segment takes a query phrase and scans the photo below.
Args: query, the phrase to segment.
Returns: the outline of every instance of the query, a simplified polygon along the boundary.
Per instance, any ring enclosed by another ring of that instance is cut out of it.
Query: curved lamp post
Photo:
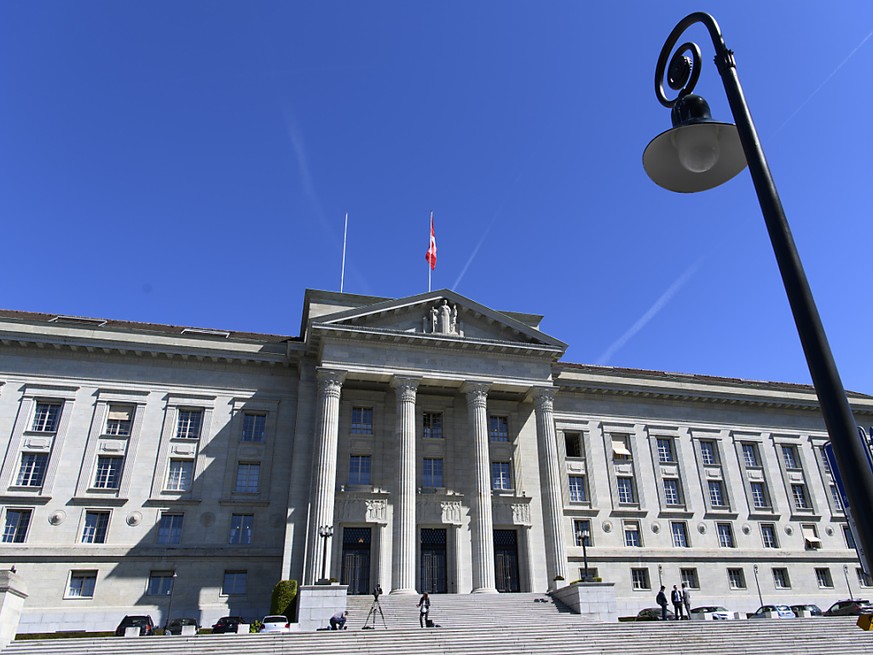
[[[672,109],[673,129],[658,136],[647,147],[643,156],[645,171],[656,183],[669,190],[686,193],[709,189],[728,181],[748,165],[830,439],[848,503],[847,514],[855,507],[856,548],[864,571],[871,572],[866,554],[873,554],[873,523],[865,514],[873,505],[873,465],[866,445],[860,437],[781,203],[738,79],[733,53],[726,47],[718,24],[710,14],[700,12],[689,15],[676,25],[661,50],[655,73],[655,91],[660,104]],[[668,57],[683,33],[695,23],[702,23],[709,32],[715,51],[715,65],[720,74],[736,125],[712,121],[706,101],[692,93],[700,73],[700,49],[695,43],[687,42],[678,47],[667,68]],[[665,75],[669,85],[678,95],[672,100],[665,95],[663,83]]]

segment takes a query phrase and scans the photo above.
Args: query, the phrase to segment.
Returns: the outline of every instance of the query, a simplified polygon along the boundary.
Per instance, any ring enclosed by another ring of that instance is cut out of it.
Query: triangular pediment
[[[390,334],[418,335],[424,338],[520,344],[566,350],[566,344],[538,330],[539,316],[496,311],[469,299],[453,291],[444,289],[401,299],[378,299],[361,297],[362,304],[349,308],[347,304],[334,313],[323,313],[311,319],[308,328],[318,327],[352,331],[379,332]]]

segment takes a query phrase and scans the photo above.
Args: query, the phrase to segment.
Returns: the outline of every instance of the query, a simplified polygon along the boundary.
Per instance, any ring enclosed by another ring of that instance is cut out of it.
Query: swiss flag
[[[437,249],[435,236],[433,212],[431,212],[430,219],[430,238],[429,247],[426,253],[425,257],[430,266],[431,270],[435,269],[437,258]]]

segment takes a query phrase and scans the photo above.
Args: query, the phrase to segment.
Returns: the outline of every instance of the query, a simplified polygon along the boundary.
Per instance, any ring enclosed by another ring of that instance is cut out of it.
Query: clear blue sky
[[[305,288],[339,290],[343,215],[350,214],[345,292],[395,297],[427,291],[428,213],[435,211],[439,258],[432,287],[449,288],[495,309],[542,313],[544,331],[570,344],[567,361],[767,380],[810,381],[748,171],[716,190],[692,195],[671,194],[651,183],[640,161],[648,140],[669,127],[669,113],[656,102],[652,82],[658,53],[674,24],[691,11],[711,11],[736,55],[738,70],[846,387],[873,394],[871,334],[873,273],[873,123],[868,116],[873,97],[873,5],[868,2],[375,2],[93,2],[4,1],[0,6],[0,215],[3,221],[2,308],[296,335]],[[710,101],[716,118],[730,118],[707,38],[699,28],[687,34],[703,47],[705,64],[698,90]]]

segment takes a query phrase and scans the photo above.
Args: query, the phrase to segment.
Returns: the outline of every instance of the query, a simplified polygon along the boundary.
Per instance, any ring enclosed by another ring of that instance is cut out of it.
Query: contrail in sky
[[[618,339],[609,346],[600,356],[595,363],[599,365],[605,365],[615,353],[619,350],[651,321],[669,302],[692,276],[696,273],[703,261],[702,257],[682,273],[643,315]]]
[[[780,131],[806,106],[839,71],[873,35],[873,30],[867,34],[867,35],[844,59],[825,79],[796,109],[780,126],[776,131],[777,134]]]

